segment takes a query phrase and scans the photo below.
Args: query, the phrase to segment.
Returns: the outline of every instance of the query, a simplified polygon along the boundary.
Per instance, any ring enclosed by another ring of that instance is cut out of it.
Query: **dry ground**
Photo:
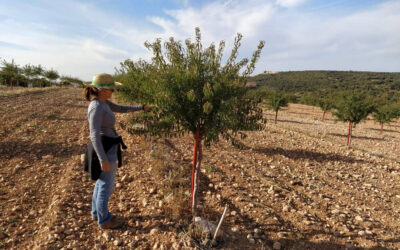
[[[204,157],[200,198],[204,207],[203,213],[206,218],[216,223],[226,204],[229,210],[222,228],[225,234],[217,249],[337,249],[354,248],[377,249],[400,249],[400,166],[399,160],[400,124],[396,123],[386,126],[382,136],[379,132],[379,126],[371,121],[359,125],[353,131],[354,135],[351,148],[345,147],[347,124],[335,123],[329,114],[325,122],[320,121],[322,113],[317,108],[301,105],[291,105],[279,113],[277,126],[272,124],[273,115],[270,111],[265,114],[269,120],[264,131],[253,132],[244,140],[245,148],[240,150],[223,141],[204,149]],[[190,168],[193,140],[188,136],[178,139],[160,140],[140,138],[118,128],[129,148],[124,154],[124,166],[118,171],[116,188],[110,203],[110,210],[125,219],[125,225],[121,230],[101,231],[90,216],[91,193],[94,184],[83,171],[80,157],[88,141],[88,129],[86,115],[88,103],[83,100],[81,89],[58,88],[24,95],[0,97],[0,137],[0,248],[11,249],[118,249],[193,249],[200,243],[189,239],[183,217],[171,216],[164,207],[169,197],[160,187],[160,180],[154,172],[155,167],[150,151],[166,155],[170,162],[188,173],[181,183],[188,183],[186,192],[190,187]],[[129,119],[129,114],[118,115],[118,121]]]

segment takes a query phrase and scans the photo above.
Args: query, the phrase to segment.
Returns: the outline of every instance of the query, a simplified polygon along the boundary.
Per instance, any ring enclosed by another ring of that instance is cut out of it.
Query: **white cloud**
[[[379,5],[374,8],[356,12],[343,16],[330,16],[315,14],[310,15],[305,18],[301,17],[302,13],[291,13],[291,19],[281,25],[282,30],[273,34],[279,33],[279,42],[273,37],[269,40],[272,47],[267,48],[265,57],[260,64],[267,64],[271,70],[333,69],[342,70],[398,71],[400,67],[400,61],[396,59],[400,56],[400,50],[398,46],[400,42],[400,34],[394,30],[400,29],[400,1],[390,1]],[[287,57],[280,57],[283,53]]]
[[[91,40],[87,40],[83,42],[83,49],[97,55],[97,58],[100,59],[106,60],[110,58],[116,57],[118,58],[122,56],[127,56],[129,52],[120,49],[111,47],[100,43],[97,41]]]
[[[276,0],[276,4],[283,7],[287,8],[291,8],[296,7],[302,4],[303,4],[309,0]]]
[[[242,33],[245,36],[254,36],[258,33],[262,26],[274,13],[274,7],[269,1],[255,0],[245,2],[244,1],[216,1],[205,5],[199,8],[188,8],[166,11],[171,19],[156,17],[149,19],[154,23],[162,27],[166,34],[172,34],[182,38],[192,37],[194,32],[194,27],[200,27],[205,38],[210,41],[216,41],[230,39],[238,32]]]
[[[242,46],[239,51],[239,58],[246,57],[251,57],[252,53],[256,48],[260,40],[266,40],[266,32],[265,25],[275,14],[276,10],[272,2],[263,0],[255,0],[245,1],[232,0],[228,1],[217,1],[206,4],[200,7],[192,8],[191,7],[165,11],[169,17],[151,17],[149,20],[162,28],[162,32],[158,33],[155,37],[159,37],[165,40],[172,36],[179,40],[184,40],[188,38],[194,40],[195,27],[199,27],[201,31],[203,45],[207,46],[211,43],[218,45],[221,40],[226,41],[226,46],[223,59],[228,56],[232,48],[235,36],[239,33],[243,34]],[[150,41],[154,40],[154,36]]]

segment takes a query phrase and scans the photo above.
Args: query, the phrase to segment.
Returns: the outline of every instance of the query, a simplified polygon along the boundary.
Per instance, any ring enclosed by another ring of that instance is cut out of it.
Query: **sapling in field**
[[[33,78],[34,74],[34,66],[30,64],[26,64],[28,65],[24,65],[22,69],[22,73],[24,74],[28,81],[28,86],[33,86],[31,79]]]
[[[145,45],[153,54],[151,62],[140,60],[135,62],[128,60],[122,63],[117,73],[117,79],[124,82],[125,86],[121,93],[128,101],[132,101],[154,105],[153,113],[136,114],[131,124],[144,124],[141,128],[131,126],[129,132],[162,137],[171,137],[180,136],[186,133],[192,134],[194,141],[194,147],[192,181],[192,196],[191,203],[192,211],[195,212],[200,169],[202,157],[202,144],[208,145],[212,142],[218,141],[220,137],[229,140],[234,144],[238,144],[237,135],[246,136],[242,131],[261,130],[265,121],[262,117],[262,109],[258,107],[259,99],[248,96],[245,86],[248,77],[253,71],[257,60],[264,45],[264,41],[260,42],[250,61],[246,58],[236,62],[242,36],[238,33],[231,53],[224,66],[221,61],[225,44],[224,40],[220,42],[218,48],[213,44],[204,48],[201,42],[200,30],[196,27],[196,38],[193,42],[188,38],[184,43],[177,41],[172,37],[162,45],[160,38],[152,43],[146,42]]]
[[[58,72],[52,69],[50,70],[45,71],[44,76],[53,84],[54,84],[56,80],[60,78],[60,76]]]
[[[289,106],[288,105],[288,99],[286,95],[282,93],[270,93],[268,99],[268,104],[271,109],[275,112],[274,124],[277,124],[278,111],[283,107]]]
[[[348,129],[347,142],[347,146],[350,146],[351,142],[352,130],[357,124],[366,119],[369,114],[373,111],[373,105],[369,99],[368,99],[366,94],[360,93],[349,92],[345,92],[336,100],[335,106],[336,112],[335,110],[334,114],[339,121],[348,122],[349,126]]]
[[[382,134],[383,130],[383,125],[387,123],[389,123],[395,120],[399,115],[399,107],[398,109],[397,105],[391,104],[385,104],[387,105],[382,105],[375,108],[373,114],[373,119],[379,123],[380,125],[380,134]]]
[[[13,59],[11,62],[6,62],[8,61],[4,60],[0,63],[2,64],[0,73],[3,79],[7,79],[9,83],[11,88],[13,88],[13,84],[14,80],[17,80],[20,74],[21,70],[17,64],[16,65]]]
[[[43,85],[42,81],[40,81],[38,80],[40,80],[40,76],[43,76],[45,71],[45,69],[40,65],[36,65],[38,66],[34,66],[33,71],[34,76],[36,79],[36,85],[40,82],[40,88],[41,87],[43,87]]]
[[[323,110],[322,121],[326,120],[325,119],[325,115],[328,111],[332,110],[333,106],[334,106],[333,101],[331,96],[326,96],[328,97],[321,97],[317,99],[317,105]]]

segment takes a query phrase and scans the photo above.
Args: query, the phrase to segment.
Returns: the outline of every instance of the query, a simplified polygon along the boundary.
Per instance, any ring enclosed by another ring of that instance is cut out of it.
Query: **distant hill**
[[[277,91],[282,91],[295,94],[301,96],[307,93],[319,93],[323,95],[325,94],[348,90],[367,91],[373,96],[382,95],[387,95],[389,99],[398,99],[400,96],[400,73],[363,72],[353,71],[289,71],[291,72],[266,73],[257,75],[248,80],[256,83],[258,88],[265,86],[269,89]]]

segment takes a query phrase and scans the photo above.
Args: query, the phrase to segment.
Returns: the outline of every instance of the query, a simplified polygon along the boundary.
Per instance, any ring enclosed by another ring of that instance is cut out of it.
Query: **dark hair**
[[[86,88],[85,86],[84,93],[84,97],[87,101],[91,101],[92,97],[98,97],[99,91],[96,87],[92,86],[87,86]]]

